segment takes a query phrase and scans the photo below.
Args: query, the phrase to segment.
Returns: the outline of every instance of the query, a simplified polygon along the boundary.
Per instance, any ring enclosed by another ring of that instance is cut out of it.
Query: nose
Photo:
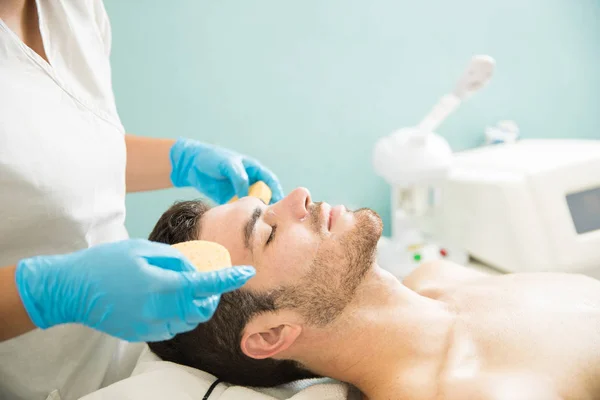
[[[274,205],[272,206],[275,214],[282,215],[287,215],[292,218],[300,220],[306,217],[308,213],[308,208],[312,201],[310,193],[308,189],[300,187],[295,189],[291,192],[283,199]]]

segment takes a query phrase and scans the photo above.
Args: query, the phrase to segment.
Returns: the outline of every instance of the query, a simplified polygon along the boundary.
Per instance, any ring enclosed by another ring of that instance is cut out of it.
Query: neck
[[[11,20],[16,19],[20,20],[26,11],[26,6],[29,0],[2,0],[0,3],[0,18],[4,20]]]
[[[35,0],[0,0],[0,18],[6,25],[10,29],[21,39],[23,43],[29,47],[47,61],[48,61],[41,35],[39,24],[39,16]]]
[[[452,321],[442,303],[422,296],[410,290],[394,277],[377,266],[374,267],[358,288],[355,297],[335,323],[325,329],[306,329],[294,350],[292,357],[316,373],[349,383],[357,387],[371,400],[383,398],[397,398],[399,387],[398,376],[419,364],[439,364],[443,361],[447,345],[447,338]]]

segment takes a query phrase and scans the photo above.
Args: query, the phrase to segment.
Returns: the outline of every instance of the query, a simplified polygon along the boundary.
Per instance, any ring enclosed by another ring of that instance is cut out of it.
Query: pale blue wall
[[[373,174],[369,153],[376,138],[420,119],[440,94],[451,88],[472,54],[487,53],[496,57],[498,69],[493,83],[462,107],[440,130],[457,150],[480,144],[484,127],[501,119],[514,119],[520,125],[524,137],[573,137],[600,138],[600,2],[596,0],[311,0],[293,1],[271,0],[239,1],[175,0],[104,0],[113,26],[113,69],[116,98],[123,122],[129,132],[159,137],[183,135],[217,143],[254,155],[276,171],[287,191],[301,185],[310,188],[316,200],[372,207],[388,219],[388,186]],[[127,225],[132,236],[146,236],[160,214],[175,200],[196,196],[192,190],[174,190],[157,193],[129,195]]]

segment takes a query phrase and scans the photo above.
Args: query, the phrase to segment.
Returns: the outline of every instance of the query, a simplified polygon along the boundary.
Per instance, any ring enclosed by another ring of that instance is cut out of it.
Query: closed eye
[[[272,228],[271,233],[265,244],[265,246],[267,246],[271,243],[275,236],[277,228],[277,225],[273,225]]]

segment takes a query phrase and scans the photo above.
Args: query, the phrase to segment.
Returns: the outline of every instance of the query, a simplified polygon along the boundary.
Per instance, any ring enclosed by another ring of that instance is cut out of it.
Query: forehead
[[[262,202],[255,198],[247,197],[239,200],[233,203],[219,206],[209,209],[202,217],[201,224],[200,239],[216,242],[226,247],[230,251],[233,265],[244,265],[251,264],[252,258],[252,253],[244,246],[244,227],[257,206],[258,207],[264,206]]]

